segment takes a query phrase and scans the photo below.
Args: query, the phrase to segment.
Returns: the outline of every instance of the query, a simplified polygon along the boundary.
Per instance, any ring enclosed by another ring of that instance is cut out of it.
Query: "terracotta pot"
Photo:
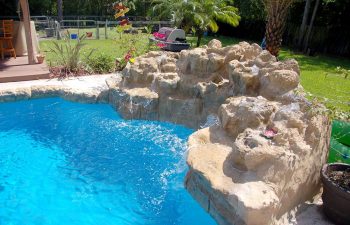
[[[331,181],[327,175],[328,172],[333,171],[343,171],[350,168],[350,165],[341,163],[331,163],[323,166],[321,173],[321,178],[323,185],[323,192],[322,196],[324,213],[335,223],[341,225],[350,225],[350,192],[345,190],[341,188],[335,183]]]
[[[37,59],[38,64],[42,64],[44,62],[45,56],[38,56],[36,57]]]
[[[92,38],[93,33],[91,32],[86,32],[86,37],[90,38],[91,36]]]

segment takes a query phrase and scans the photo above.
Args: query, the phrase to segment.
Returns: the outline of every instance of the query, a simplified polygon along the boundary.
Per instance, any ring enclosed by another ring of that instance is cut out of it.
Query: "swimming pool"
[[[83,104],[70,102],[57,98],[41,99],[0,104],[0,225],[64,224],[77,225],[124,225],[128,224],[167,225],[207,225],[216,224],[212,218],[198,205],[184,189],[183,182],[186,170],[185,155],[187,137],[194,131],[181,126],[163,122],[141,121],[125,121],[107,104]]]

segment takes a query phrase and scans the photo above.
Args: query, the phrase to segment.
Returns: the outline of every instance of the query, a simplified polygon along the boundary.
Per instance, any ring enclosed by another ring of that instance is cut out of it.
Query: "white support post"
[[[23,15],[23,19],[25,31],[26,41],[28,56],[28,63],[30,64],[34,64],[36,63],[35,59],[34,52],[32,37],[31,31],[30,16],[28,1],[29,0],[20,0],[20,4],[22,9]]]

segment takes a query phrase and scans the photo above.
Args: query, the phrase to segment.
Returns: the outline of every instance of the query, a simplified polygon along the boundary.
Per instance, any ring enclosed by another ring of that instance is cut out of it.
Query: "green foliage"
[[[231,5],[233,1],[225,0],[186,0],[188,1],[180,0],[157,0],[153,1],[153,11],[157,14],[159,19],[168,19],[170,14],[172,18],[177,26],[187,31],[194,29],[198,38],[197,45],[198,47],[204,32],[209,30],[215,33],[219,30],[218,21],[221,22],[226,23],[232,26],[238,26],[240,18],[238,14],[238,9]]]
[[[299,64],[301,72],[301,84],[309,94],[310,98],[317,98],[325,104],[331,109],[336,109],[335,114],[340,115],[334,117],[346,117],[346,114],[350,114],[350,103],[349,99],[350,91],[349,89],[350,85],[350,79],[344,79],[344,77],[337,73],[337,67],[346,68],[350,68],[350,61],[347,59],[335,57],[329,57],[320,55],[313,57],[307,56],[289,51],[282,50],[279,58],[282,60],[293,58],[297,60]]]
[[[110,55],[103,53],[100,53],[93,55],[88,59],[87,60],[87,64],[89,69],[91,73],[103,74],[104,73],[110,73],[115,71],[115,58]]]
[[[117,39],[116,42],[119,46],[123,46],[121,53],[122,53],[121,57],[117,58],[117,70],[120,70],[124,68],[128,62],[133,63],[134,59],[134,58],[147,52],[150,50],[149,47],[148,40],[149,34],[143,34],[140,29],[138,32],[134,34],[124,34],[122,38],[121,39]],[[145,42],[145,37],[147,38],[147,42]]]
[[[85,61],[84,59],[88,57],[88,56],[93,49],[94,55],[99,53],[103,53],[111,56],[116,59],[116,58],[120,58],[124,57],[125,52],[127,52],[130,46],[124,44],[128,40],[135,37],[139,38],[135,43],[135,47],[137,50],[137,55],[145,53],[148,49],[149,35],[143,34],[137,34],[136,36],[132,34],[123,34],[122,39],[124,41],[119,41],[116,31],[114,35],[115,39],[99,40],[90,39],[84,40],[85,47],[80,51],[81,59]],[[54,46],[54,42],[61,44],[65,42],[65,40],[54,41],[52,40],[43,40],[39,42],[41,51],[45,54],[46,58],[45,58],[49,65],[53,65],[53,66],[57,65],[57,60],[58,56],[49,50]]]
[[[264,5],[263,0],[235,0],[234,5],[235,6],[239,9],[242,20],[254,20],[258,21],[265,20],[266,16],[266,13],[264,9]]]
[[[56,55],[56,60],[55,64],[62,67],[62,68],[65,72],[66,73],[77,73],[79,70],[84,69],[84,64],[81,60],[81,51],[84,45],[83,40],[85,39],[85,35],[80,36],[77,40],[71,40],[70,38],[70,34],[68,31],[67,36],[64,40],[64,42],[60,42],[54,41],[52,47],[50,47],[50,51],[54,54]],[[86,55],[86,59],[90,57],[93,51],[92,49],[89,54]]]

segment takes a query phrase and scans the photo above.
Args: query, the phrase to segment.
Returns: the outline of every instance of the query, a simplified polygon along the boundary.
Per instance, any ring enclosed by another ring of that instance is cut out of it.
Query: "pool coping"
[[[118,78],[120,74],[104,74],[100,75],[94,75],[88,76],[72,77],[65,79],[57,79],[59,78],[16,82],[0,83],[0,102],[7,102],[31,99],[32,98],[57,97],[61,97],[67,100],[69,100],[86,103],[94,103],[101,102],[108,103],[108,94],[110,87],[108,84],[108,80],[114,80]]]

